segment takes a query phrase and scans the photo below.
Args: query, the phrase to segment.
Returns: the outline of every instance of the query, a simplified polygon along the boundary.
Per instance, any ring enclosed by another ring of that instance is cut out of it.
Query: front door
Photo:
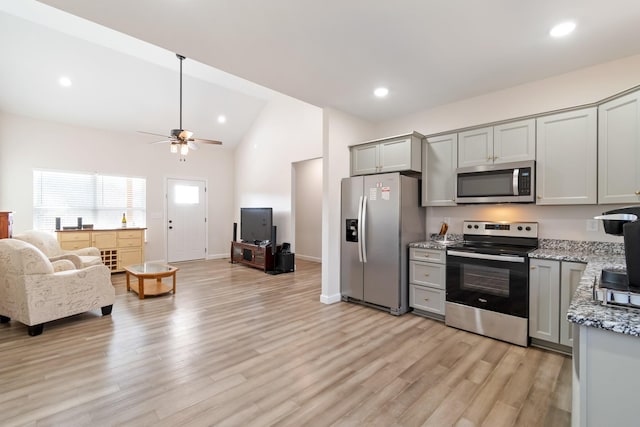
[[[167,179],[167,232],[168,262],[172,262],[202,259],[206,258],[206,189],[204,181],[190,180]]]

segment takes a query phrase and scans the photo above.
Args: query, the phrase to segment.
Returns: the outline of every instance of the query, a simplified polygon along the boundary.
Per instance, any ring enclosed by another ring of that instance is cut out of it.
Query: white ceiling
[[[178,52],[193,60],[184,62],[185,73],[196,60],[222,71],[205,80],[185,80],[185,126],[201,137],[237,142],[271,93],[232,76],[239,77],[321,107],[332,107],[375,122],[634,54],[640,53],[640,0],[540,0],[527,2],[510,0],[346,0],[278,0],[266,1],[228,0],[113,0],[107,1],[43,0],[31,9],[45,8],[42,2],[139,39],[110,33],[99,42],[109,46],[116,38],[118,47],[104,47],[32,24],[26,25],[10,15],[0,15],[0,37],[14,41],[0,60],[2,73],[0,109],[11,108],[6,104],[25,104],[20,108],[37,110],[44,101],[59,104],[59,115],[73,115],[91,125],[100,125],[99,116],[125,114],[123,129],[159,131],[177,126],[177,61],[171,52]],[[93,80],[87,89],[83,80],[72,86],[82,92],[82,101],[68,102],[69,93],[58,88],[44,89],[41,80],[55,78],[63,69],[70,73],[90,72]],[[554,40],[547,35],[552,25],[567,18],[577,21],[577,31],[566,39]],[[203,124],[213,116],[239,105],[225,126]],[[158,50],[139,40],[164,48],[169,64],[174,60],[173,71],[160,65]],[[385,99],[376,99],[371,92],[378,85],[388,86],[391,94]],[[156,54],[142,53],[128,47],[130,43],[144,45]],[[11,64],[10,84],[5,82],[6,65]],[[15,60],[16,56],[32,66],[24,69]],[[32,5],[33,1],[12,0],[14,9],[18,3]],[[63,28],[91,27],[74,22]],[[237,126],[238,132],[228,135],[223,133]],[[16,101],[16,97],[34,98]]]

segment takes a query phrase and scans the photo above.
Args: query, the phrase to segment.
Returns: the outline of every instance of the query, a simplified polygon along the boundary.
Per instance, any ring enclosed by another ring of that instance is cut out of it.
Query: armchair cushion
[[[21,234],[13,235],[14,239],[22,240],[33,245],[46,255],[51,262],[63,259],[71,260],[78,269],[92,265],[101,265],[102,261],[99,249],[94,247],[89,247],[71,251],[62,249],[59,244],[55,236],[47,232],[35,230],[28,230]]]
[[[110,270],[104,265],[91,266],[77,270],[70,260],[55,261],[55,267],[44,254],[34,246],[26,242],[14,239],[0,239],[0,315],[17,320],[29,326],[42,324],[46,322],[91,310],[111,306],[115,299],[115,291],[111,282]]]
[[[54,269],[54,272],[64,271],[77,269],[76,265],[71,261],[69,260],[64,259],[60,260],[51,262]]]

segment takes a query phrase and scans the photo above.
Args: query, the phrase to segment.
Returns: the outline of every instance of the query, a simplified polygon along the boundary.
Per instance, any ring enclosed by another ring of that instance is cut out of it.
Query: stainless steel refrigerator
[[[420,206],[420,180],[395,173],[383,174],[352,177],[343,179],[341,189],[341,294],[343,300],[362,303],[386,310],[395,315],[399,315],[408,311],[408,243],[425,240],[425,208]]]

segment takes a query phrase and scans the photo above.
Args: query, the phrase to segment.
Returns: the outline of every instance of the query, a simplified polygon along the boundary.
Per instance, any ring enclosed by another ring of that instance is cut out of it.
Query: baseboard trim
[[[341,295],[339,294],[336,294],[328,296],[326,295],[321,295],[320,297],[320,301],[325,304],[333,304],[341,301]]]
[[[304,255],[303,255],[296,253],[296,258],[308,261],[320,263],[322,262],[322,260],[321,258]]]
[[[230,257],[229,253],[226,253],[222,254],[215,254],[207,255],[206,259],[209,260],[217,259],[221,259],[230,258]]]

